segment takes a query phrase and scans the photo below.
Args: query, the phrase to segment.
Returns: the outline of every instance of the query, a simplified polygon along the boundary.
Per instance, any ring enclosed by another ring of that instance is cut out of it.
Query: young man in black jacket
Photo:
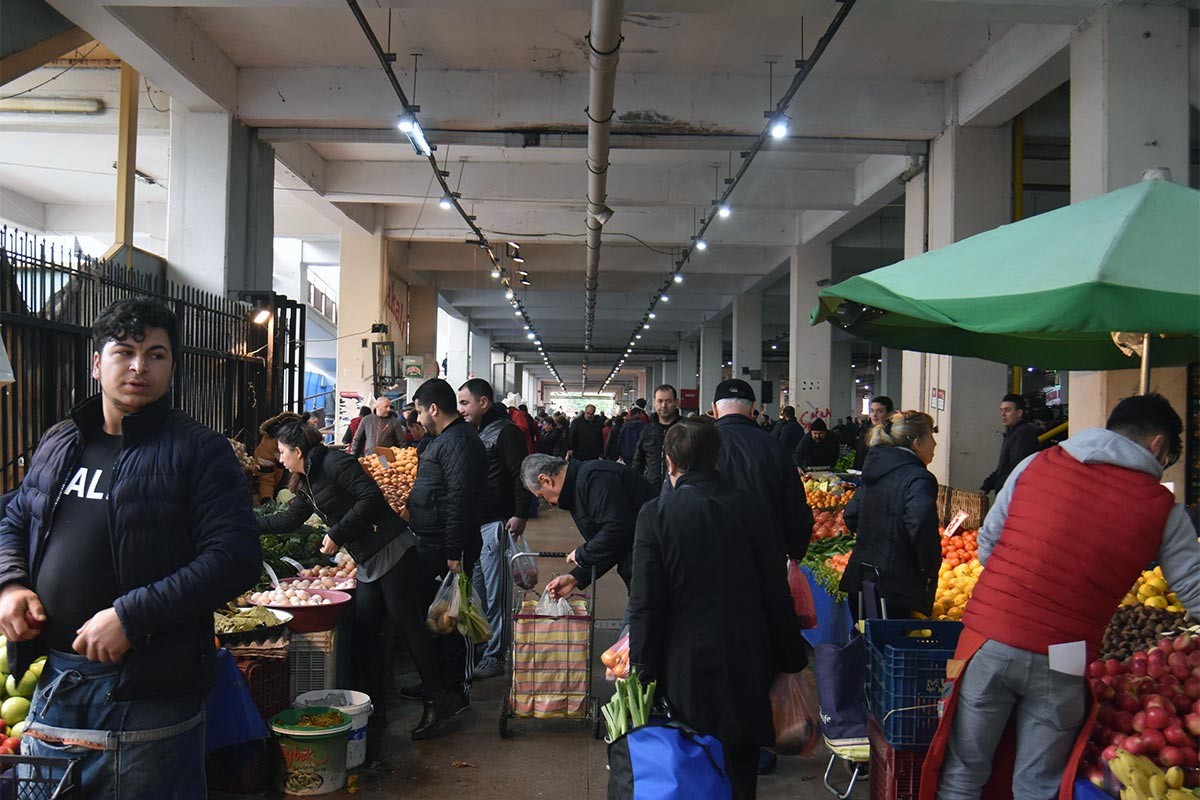
[[[467,380],[458,391],[459,412],[478,432],[487,454],[487,484],[480,511],[482,547],[479,568],[473,573],[473,585],[481,600],[492,634],[474,671],[475,678],[485,679],[502,674],[506,647],[505,632],[504,584],[510,579],[508,560],[511,539],[515,540],[524,533],[532,500],[520,477],[521,464],[527,454],[527,442],[524,432],[513,422],[504,406],[495,402],[492,385],[481,378]]]
[[[13,676],[24,676],[37,656],[46,654],[24,743],[28,755],[60,755],[68,745],[81,760],[81,780],[91,796],[109,795],[119,783],[122,797],[205,798],[203,703],[217,676],[212,612],[254,584],[261,570],[261,550],[244,474],[224,437],[171,407],[169,393],[180,344],[176,316],[160,301],[140,298],[115,302],[95,319],[92,374],[102,389],[43,435],[19,492],[0,521],[0,630],[8,638]]]
[[[604,445],[603,420],[597,416],[595,406],[589,404],[582,415],[578,417],[571,423],[567,438],[567,460],[574,460],[585,461],[599,459],[603,454]]]
[[[1024,419],[1026,404],[1024,397],[1019,394],[1012,393],[1005,395],[1000,405],[1001,421],[1005,429],[997,467],[984,481],[980,488],[981,493],[1000,492],[1009,476],[1024,459],[1038,452],[1040,448],[1037,432],[1033,425]]]
[[[680,419],[677,393],[674,387],[668,384],[663,384],[655,389],[653,397],[655,413],[646,424],[639,436],[632,466],[643,475],[655,488],[661,488],[667,474],[664,444],[665,435]]]
[[[657,495],[658,490],[631,468],[609,461],[569,462],[550,456],[535,454],[526,458],[522,465],[522,478],[529,491],[570,513],[586,543],[568,554],[567,561],[576,566],[569,574],[557,577],[546,586],[553,598],[561,597],[590,584],[593,566],[598,578],[615,566],[628,588],[631,574],[631,554],[638,510]]]
[[[408,503],[411,527],[417,538],[417,546],[427,580],[428,604],[436,592],[437,580],[448,571],[472,573],[481,551],[480,519],[481,503],[487,484],[487,453],[474,428],[458,414],[456,393],[446,381],[432,378],[420,385],[413,397],[421,423],[433,438],[420,457],[417,476]],[[459,632],[437,638],[445,692],[441,695],[450,705],[436,709],[435,716],[442,718],[460,713],[469,705],[473,661],[468,641]],[[437,728],[434,724],[427,732],[431,736]]]

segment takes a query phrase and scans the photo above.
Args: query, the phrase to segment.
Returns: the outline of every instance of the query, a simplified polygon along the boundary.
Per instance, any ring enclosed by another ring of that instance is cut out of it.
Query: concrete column
[[[492,382],[492,356],[490,335],[471,330],[469,342],[469,359],[468,363],[469,377],[480,378]]]
[[[818,245],[796,246],[791,253],[789,287],[789,384],[791,404],[795,407],[799,419],[830,415],[831,354],[832,326],[827,324],[812,327],[809,322],[810,313],[817,303],[817,297],[821,287],[817,282],[831,278],[832,248],[830,244]]]
[[[408,355],[420,356],[424,357],[424,379],[411,379],[407,381],[407,397],[411,398],[418,387],[427,379],[440,376],[437,340],[438,320],[438,305],[436,288],[411,286],[409,290],[410,302],[408,341]],[[347,234],[343,233],[343,241]]]
[[[677,378],[677,389],[693,389],[698,388],[699,380],[697,375],[699,358],[699,341],[695,340],[681,340],[678,345]]]
[[[835,419],[841,419],[848,415],[858,416],[860,412],[855,402],[854,381],[851,367],[853,344],[848,340],[831,342],[830,386],[829,391],[830,400],[829,405],[831,416]]]
[[[221,295],[243,290],[270,291],[272,275],[274,149],[258,140],[257,134],[224,112],[193,112],[173,103],[170,112],[170,161],[167,238],[168,278]]]
[[[1146,168],[1167,167],[1174,182],[1188,185],[1189,108],[1188,11],[1184,8],[1123,5],[1101,8],[1078,29],[1071,41],[1070,115],[1071,119],[1071,202],[1078,202],[1136,183]],[[1088,427],[1102,427],[1118,400],[1137,393],[1138,373],[1135,369],[1107,372],[1069,372],[1069,418],[1071,435]],[[1151,390],[1164,394],[1181,417],[1186,412],[1186,377],[1184,368],[1163,368],[1151,372]],[[1185,467],[1182,461],[1164,475],[1164,481],[1175,483],[1176,499],[1184,499]]]
[[[905,206],[904,255],[906,259],[916,257],[928,250],[928,185],[929,171],[928,167],[905,184]],[[892,396],[900,409],[926,410],[928,406],[928,396],[926,377],[929,355],[914,351],[903,351],[901,385],[899,396]]]
[[[373,397],[373,371],[371,343],[392,338],[400,332],[390,330],[388,335],[362,333],[381,321],[381,310],[384,302],[381,276],[386,272],[386,246],[381,235],[345,231],[341,236],[340,251],[338,340],[337,345],[337,391],[342,392],[358,392],[365,398]],[[339,442],[342,431],[337,432]]]
[[[701,330],[700,341],[700,372],[699,387],[700,391],[699,404],[701,414],[711,409],[717,384],[722,381],[723,357],[723,325],[719,320],[705,323]]]
[[[926,381],[921,391],[925,402],[916,407],[929,410],[939,428],[939,443],[931,469],[943,484],[967,490],[975,489],[995,466],[1002,438],[997,411],[1000,400],[1007,390],[1007,366],[977,359],[931,355],[926,358]],[[929,249],[936,249],[1005,223],[1011,218],[1011,134],[1008,126],[992,129],[950,127],[932,143],[929,174]],[[930,408],[929,394],[933,387],[945,392],[945,410]]]
[[[874,387],[874,394],[878,395],[882,394],[891,397],[895,403],[902,395],[904,352],[889,348],[883,348],[880,365],[879,387]]]
[[[735,296],[733,304],[733,376],[749,383],[753,389],[757,399],[756,406],[761,407],[764,401],[762,394],[762,299],[761,294],[747,293]]]
[[[663,362],[662,369],[661,379],[660,383],[665,383],[674,386],[678,395],[679,387],[677,378],[679,371],[679,362],[676,360],[668,360]]]

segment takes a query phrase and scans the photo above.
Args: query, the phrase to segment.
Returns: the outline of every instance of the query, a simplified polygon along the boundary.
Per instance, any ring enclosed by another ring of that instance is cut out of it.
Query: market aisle
[[[544,797],[559,800],[604,800],[607,788],[606,752],[603,742],[594,740],[581,722],[512,720],[509,728],[517,735],[502,741],[498,734],[498,708],[507,680],[499,677],[476,683],[470,709],[448,726],[447,736],[416,744],[407,735],[419,718],[419,704],[393,700],[393,720],[380,762],[359,776],[358,793],[340,792],[325,797],[346,798],[448,800],[471,796],[508,797]],[[820,783],[826,757],[822,748],[818,757],[807,759],[783,758],[775,774],[761,779],[759,796],[765,800],[786,798],[804,800],[830,797]],[[534,549],[569,551],[579,543],[579,536],[568,514],[552,509],[530,523],[527,538]],[[599,582],[599,619],[613,619],[623,616],[626,590],[615,573]],[[617,630],[599,630],[596,656],[616,640]],[[598,667],[596,692],[606,701],[612,692],[603,679],[603,667]],[[414,681],[414,675],[399,675],[396,686]],[[855,798],[866,798],[866,791],[856,791]],[[542,561],[539,567],[549,569],[549,562]],[[471,766],[454,766],[459,761]]]

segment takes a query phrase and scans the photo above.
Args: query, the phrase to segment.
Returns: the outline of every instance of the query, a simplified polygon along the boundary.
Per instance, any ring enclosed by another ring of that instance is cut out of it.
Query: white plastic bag
[[[559,617],[573,615],[573,610],[569,602],[565,597],[561,597],[556,600],[551,597],[547,589],[542,595],[535,609],[535,613],[542,616]]]
[[[536,588],[538,581],[538,570],[536,560],[522,536],[513,536],[511,540],[512,550],[512,574],[515,586],[530,592]]]
[[[446,575],[428,610],[426,624],[429,630],[436,635],[444,635],[455,632],[458,628],[461,597],[457,583],[457,573],[448,570]]]

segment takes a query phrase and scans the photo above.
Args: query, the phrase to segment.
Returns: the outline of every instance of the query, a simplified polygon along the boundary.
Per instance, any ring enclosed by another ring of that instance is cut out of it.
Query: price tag
[[[959,530],[965,522],[969,515],[966,511],[959,509],[946,528],[943,536],[947,538],[958,534]]]

